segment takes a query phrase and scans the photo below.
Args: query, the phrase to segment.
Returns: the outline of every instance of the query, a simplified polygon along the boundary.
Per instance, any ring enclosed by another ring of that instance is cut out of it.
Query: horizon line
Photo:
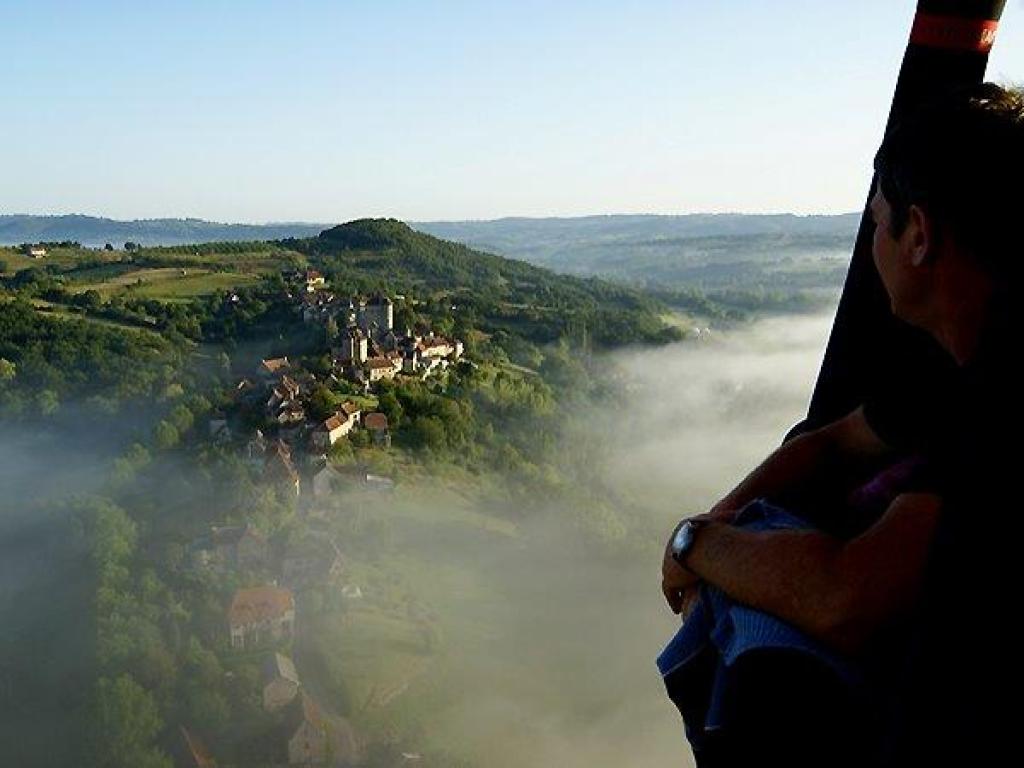
[[[454,224],[491,223],[505,221],[562,221],[605,218],[668,218],[729,216],[764,217],[791,216],[797,218],[837,218],[864,213],[854,210],[837,213],[798,213],[790,211],[756,212],[734,211],[697,211],[674,213],[597,213],[570,215],[506,215],[487,218],[443,218],[415,219],[384,215],[349,218],[332,222],[305,220],[238,221],[232,222],[189,216],[167,216],[132,218],[122,218],[77,212],[53,213],[0,213],[0,218],[34,218],[38,219],[79,218],[108,221],[121,224],[132,224],[152,222],[193,222],[223,226],[242,226],[261,227],[284,226],[333,226],[359,220],[391,219],[410,224]]]

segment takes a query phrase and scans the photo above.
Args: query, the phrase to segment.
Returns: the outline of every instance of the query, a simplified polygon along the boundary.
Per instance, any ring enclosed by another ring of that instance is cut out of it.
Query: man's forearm
[[[710,522],[699,531],[696,544],[686,559],[686,566],[703,580],[719,588],[736,601],[778,617],[815,636],[822,637],[831,631],[841,591],[836,569],[841,541],[817,531],[782,531],[760,532],[749,531],[721,522]]]
[[[736,600],[782,619],[843,652],[857,649],[878,626],[906,608],[918,592],[929,547],[941,504],[937,496],[922,493],[902,495],[894,501],[880,521],[865,533],[846,543],[816,530],[752,532],[720,522],[710,522],[699,531],[695,545],[686,557],[686,567]]]

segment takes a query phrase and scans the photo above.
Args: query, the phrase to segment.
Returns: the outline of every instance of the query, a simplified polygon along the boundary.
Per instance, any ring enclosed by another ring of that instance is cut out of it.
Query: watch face
[[[673,540],[672,547],[673,555],[677,557],[688,549],[693,536],[693,527],[689,522],[685,522],[678,530]]]

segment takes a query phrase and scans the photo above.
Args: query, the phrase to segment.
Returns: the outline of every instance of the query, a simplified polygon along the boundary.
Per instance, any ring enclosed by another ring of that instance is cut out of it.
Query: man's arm
[[[729,520],[748,502],[759,497],[773,497],[800,487],[806,487],[826,481],[836,483],[849,482],[850,478],[861,478],[884,457],[892,453],[892,449],[876,435],[864,418],[863,408],[858,408],[843,418],[821,428],[792,438],[774,451],[735,488],[712,508],[711,513],[714,518]]]
[[[854,652],[881,624],[908,608],[918,594],[922,582],[929,546],[937,523],[941,502],[935,494],[915,493],[898,496],[881,519],[872,528],[848,543],[816,531],[751,532],[714,520],[701,529],[686,560],[686,570],[676,565],[675,577],[683,590],[698,578],[716,586],[738,602],[779,617],[840,651]]]

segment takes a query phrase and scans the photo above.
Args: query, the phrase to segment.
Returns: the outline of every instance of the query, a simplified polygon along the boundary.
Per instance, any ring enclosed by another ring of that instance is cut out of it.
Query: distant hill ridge
[[[573,239],[606,241],[651,239],[762,235],[824,236],[842,235],[855,230],[860,214],[800,216],[792,214],[770,214],[607,215],[559,218],[508,217],[494,220],[409,222],[414,229],[440,237],[498,250],[507,254],[540,248]],[[125,221],[79,214],[57,215],[0,215],[0,244],[10,245],[28,242],[74,240],[92,248],[109,242],[118,246],[128,240],[147,246],[312,237],[332,226],[327,223],[283,222],[263,224],[239,224],[221,223],[192,218],[164,218]]]
[[[193,218],[177,219],[152,219],[125,221],[77,214],[47,216],[25,215],[0,215],[0,244],[5,245],[44,241],[49,242],[76,241],[90,247],[102,247],[106,242],[119,246],[128,240],[146,246],[195,244],[205,242],[229,242],[276,239],[313,236],[330,225],[322,223],[233,224],[213,222]]]
[[[861,213],[825,215],[717,213],[695,213],[674,215],[646,214],[598,215],[561,218],[557,217],[545,218],[508,217],[491,220],[412,222],[413,227],[436,236],[463,241],[471,239],[496,240],[507,238],[535,241],[560,240],[570,237],[589,239],[600,238],[619,238],[633,240],[639,237],[664,238],[682,237],[686,238],[783,234],[794,235],[822,235],[845,234],[856,229]]]

